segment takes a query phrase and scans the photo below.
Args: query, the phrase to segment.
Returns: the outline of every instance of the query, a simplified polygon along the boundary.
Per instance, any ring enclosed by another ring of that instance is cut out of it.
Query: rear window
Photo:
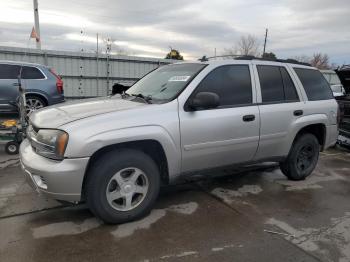
[[[41,71],[38,68],[26,66],[23,66],[22,71],[22,78],[25,79],[45,79],[45,77]]]
[[[299,100],[294,84],[287,71],[284,67],[265,65],[258,65],[257,68],[260,81],[261,90],[262,96],[262,103],[272,103],[295,102]]]
[[[20,68],[21,67],[17,65],[1,64],[0,65],[0,79],[17,79],[19,74]]]
[[[294,68],[294,69],[300,80],[304,88],[308,98],[311,101],[332,99],[333,95],[329,84],[325,78],[323,77],[322,73],[317,70],[300,68]]]

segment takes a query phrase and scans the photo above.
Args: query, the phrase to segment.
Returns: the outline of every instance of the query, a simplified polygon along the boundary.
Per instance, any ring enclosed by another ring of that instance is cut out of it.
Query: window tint
[[[284,101],[284,96],[283,83],[279,67],[275,66],[271,66],[259,65],[261,66],[257,66],[260,82],[262,97],[262,101],[266,103]]]
[[[304,88],[308,98],[311,101],[332,99],[333,95],[329,85],[327,81],[323,76],[318,70],[308,69],[298,68],[294,68],[294,69],[298,76]]]
[[[252,89],[250,73],[248,65],[228,65],[226,66],[222,66],[215,69],[206,76],[198,86],[195,91],[194,95],[200,92],[213,92],[219,95],[220,99],[220,106],[244,105],[252,103]]]
[[[285,68],[284,67],[280,67],[280,70],[283,82],[285,95],[285,100],[288,101],[299,101],[298,95],[294,84],[289,74]]]
[[[18,78],[19,72],[20,67],[18,65],[14,65],[0,64],[0,79],[16,79]]]
[[[45,77],[40,70],[34,67],[24,66],[23,65],[22,72],[22,78],[25,79],[44,79]]]
[[[257,66],[260,82],[262,97],[262,103],[288,102],[299,101],[299,99],[296,91],[295,86],[287,70],[283,67],[275,66],[261,65]]]

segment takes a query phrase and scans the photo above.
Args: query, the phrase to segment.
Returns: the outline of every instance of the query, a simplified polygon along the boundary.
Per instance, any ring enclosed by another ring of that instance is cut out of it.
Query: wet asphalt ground
[[[65,206],[55,201],[38,196],[26,183],[20,169],[17,156],[7,157],[0,146],[0,262],[15,261],[152,261],[320,261],[350,261],[350,151],[332,149],[322,153],[316,170],[307,180],[299,182],[288,181],[274,164],[260,165],[242,169],[224,176],[199,178],[185,183],[164,188],[153,211],[146,217],[138,221],[115,226],[105,225],[94,217],[83,204],[75,206]]]

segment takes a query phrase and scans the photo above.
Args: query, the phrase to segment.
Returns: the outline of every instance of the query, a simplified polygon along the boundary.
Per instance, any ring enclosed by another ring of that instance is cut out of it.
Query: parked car
[[[179,63],[161,67],[147,75],[128,89],[124,95],[68,103],[35,112],[31,115],[27,139],[21,144],[20,157],[23,169],[28,179],[38,191],[56,199],[73,202],[86,201],[92,212],[107,223],[119,223],[136,219],[148,213],[156,201],[160,187],[176,181],[180,178],[205,171],[226,170],[233,166],[269,161],[279,162],[282,171],[290,180],[303,180],[311,174],[317,164],[319,152],[335,144],[338,136],[337,119],[338,107],[328,83],[317,69],[305,65],[266,61],[255,59],[231,60]]]
[[[337,74],[334,70],[321,70],[322,73],[330,85],[333,93],[334,97],[344,96],[346,93],[344,88]]]
[[[350,96],[344,96],[340,97],[336,97],[336,99],[339,105],[340,111],[339,132],[338,142],[339,144],[350,148]]]
[[[56,104],[64,101],[63,82],[59,76],[50,68],[44,65],[22,62],[0,61],[0,113],[13,113],[17,111],[16,101],[19,95],[18,86],[18,77],[21,73],[22,84],[26,89],[26,95],[27,113],[31,113],[31,112],[46,106]]]

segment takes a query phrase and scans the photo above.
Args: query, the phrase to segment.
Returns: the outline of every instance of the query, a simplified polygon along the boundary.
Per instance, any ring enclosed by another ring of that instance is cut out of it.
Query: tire
[[[280,167],[282,172],[288,179],[296,181],[303,180],[311,174],[315,168],[317,164],[320,150],[320,146],[318,141],[316,137],[312,134],[307,133],[301,135],[297,137],[291,149],[287,158],[284,162],[280,163]]]
[[[114,224],[128,222],[144,216],[150,212],[158,196],[160,187],[160,172],[154,161],[147,155],[141,151],[128,149],[111,151],[97,160],[88,172],[86,188],[86,198],[87,204],[93,214],[108,224]],[[143,193],[135,193],[136,188],[142,188]],[[136,181],[132,183],[132,179],[138,177]],[[131,201],[127,202],[131,195]],[[119,197],[112,201],[113,197]],[[132,204],[129,207],[128,203]]]
[[[29,114],[33,112],[46,106],[47,106],[47,104],[45,100],[38,96],[32,95],[27,95],[26,98],[26,108],[27,114]]]
[[[16,142],[12,141],[7,143],[6,142],[5,148],[5,152],[10,155],[15,155],[19,153],[19,144]]]

